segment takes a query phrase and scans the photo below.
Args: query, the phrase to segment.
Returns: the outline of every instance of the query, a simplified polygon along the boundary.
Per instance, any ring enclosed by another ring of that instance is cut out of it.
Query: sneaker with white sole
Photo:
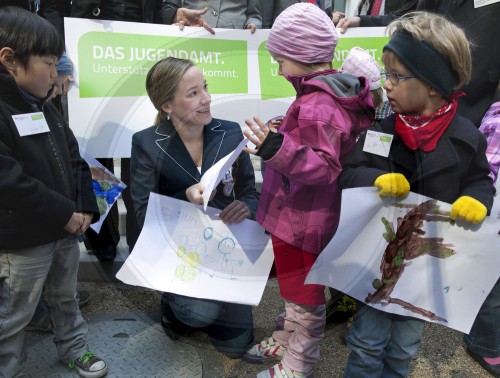
[[[298,371],[293,371],[289,368],[282,362],[277,364],[270,368],[257,374],[256,378],[313,378],[313,372],[306,373],[296,372]]]
[[[250,349],[246,353],[243,357],[244,360],[250,363],[262,363],[265,361],[274,359],[279,360],[283,357],[287,349],[272,337],[270,337],[255,345]]]
[[[107,366],[105,362],[100,358],[90,352],[86,352],[77,359],[69,363],[68,367],[72,369],[74,368],[81,377],[90,378],[98,378],[104,376],[107,372]]]

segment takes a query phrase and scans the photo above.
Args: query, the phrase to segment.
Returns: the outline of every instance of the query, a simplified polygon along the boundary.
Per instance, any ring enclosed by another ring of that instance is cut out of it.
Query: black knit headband
[[[425,41],[416,39],[407,32],[396,32],[383,50],[389,50],[395,54],[398,58],[413,74],[443,95],[445,99],[450,100],[452,91],[458,85],[458,77],[455,71],[445,57],[439,53],[436,49]]]

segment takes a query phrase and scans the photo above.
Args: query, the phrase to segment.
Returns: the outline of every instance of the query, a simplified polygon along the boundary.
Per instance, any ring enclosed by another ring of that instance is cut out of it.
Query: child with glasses
[[[466,222],[480,223],[491,208],[493,200],[493,188],[485,153],[487,144],[485,139],[472,122],[456,113],[458,95],[456,90],[469,80],[471,72],[471,59],[469,43],[463,31],[452,23],[439,15],[422,12],[414,12],[393,22],[388,27],[390,42],[384,47],[382,60],[387,70],[384,86],[389,101],[395,113],[366,132],[343,162],[342,188],[369,186],[379,187],[381,196],[403,197],[410,191],[452,204],[450,215],[451,219],[463,218]],[[404,377],[409,373],[411,359],[418,351],[424,326],[424,320],[384,312],[358,302],[357,311],[347,342],[351,350],[345,373],[345,377]],[[394,136],[386,156],[376,155],[363,150],[366,134],[375,131]]]

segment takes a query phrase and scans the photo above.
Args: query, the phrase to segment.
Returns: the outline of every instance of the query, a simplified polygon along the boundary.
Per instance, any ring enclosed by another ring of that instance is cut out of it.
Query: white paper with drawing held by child
[[[335,236],[320,255],[307,278],[306,283],[323,284],[337,289],[382,311],[415,317],[434,322],[468,333],[479,309],[499,277],[500,256],[498,252],[500,220],[489,216],[480,224],[473,226],[462,221],[450,222],[449,213],[451,205],[412,193],[403,199],[381,199],[376,188],[369,187],[343,190],[341,220]]]
[[[144,226],[133,251],[115,277],[128,284],[194,297],[253,305],[257,305],[261,299],[273,261],[272,245],[269,236],[259,224],[249,219],[237,224],[225,225],[218,217],[220,210],[208,207],[206,212],[202,211],[203,206],[157,194],[151,192],[148,204]]]
[[[93,188],[99,209],[100,217],[98,221],[90,226],[96,233],[99,233],[103,223],[107,216],[112,206],[113,206],[127,186],[111,172],[94,158],[84,151],[80,151],[81,156],[88,164],[91,172]]]

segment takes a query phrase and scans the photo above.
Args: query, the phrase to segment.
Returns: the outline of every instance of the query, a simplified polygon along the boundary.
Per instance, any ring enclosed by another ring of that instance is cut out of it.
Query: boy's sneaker
[[[280,360],[284,355],[287,349],[272,337],[270,337],[255,345],[250,349],[246,353],[242,359],[250,363],[257,363],[261,364],[265,361],[273,359]]]
[[[72,369],[75,368],[77,372],[81,377],[92,378],[96,378],[104,376],[107,372],[107,366],[105,362],[100,358],[96,356],[90,352],[86,352],[77,359],[69,363],[68,367]]]
[[[289,368],[282,362],[275,365],[269,369],[261,372],[257,374],[256,378],[313,378],[313,372],[308,373],[304,373],[293,371]]]

